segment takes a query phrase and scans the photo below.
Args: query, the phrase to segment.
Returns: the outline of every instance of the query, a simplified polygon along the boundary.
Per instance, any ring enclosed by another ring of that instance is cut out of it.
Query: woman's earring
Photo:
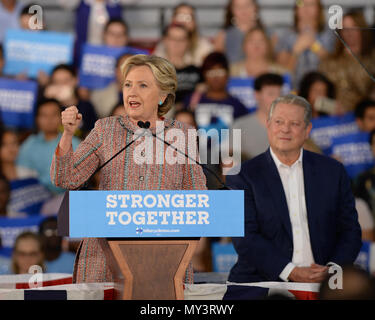
[[[161,106],[163,103],[161,99],[159,102],[159,106]]]

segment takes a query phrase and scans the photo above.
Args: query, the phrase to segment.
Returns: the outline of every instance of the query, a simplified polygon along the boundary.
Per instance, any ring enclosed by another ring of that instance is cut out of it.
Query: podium
[[[58,233],[62,236],[83,238],[90,237],[98,238],[110,269],[114,277],[116,299],[127,300],[184,300],[183,284],[186,270],[192,258],[201,236],[209,237],[240,236],[244,235],[243,200],[243,191],[238,190],[226,191],[191,190],[154,191],[66,191],[58,215]],[[236,205],[228,205],[233,201]]]

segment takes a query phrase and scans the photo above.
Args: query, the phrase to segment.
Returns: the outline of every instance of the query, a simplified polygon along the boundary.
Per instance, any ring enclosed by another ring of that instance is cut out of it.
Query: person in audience
[[[56,99],[59,103],[65,107],[72,105],[76,105],[79,110],[84,116],[85,119],[82,124],[77,135],[84,138],[94,126],[97,119],[97,116],[93,105],[88,101],[80,99],[78,92],[78,79],[76,71],[73,66],[63,64],[59,64],[52,70],[50,83],[44,90],[44,97],[48,99]]]
[[[336,90],[335,86],[325,75],[320,72],[316,71],[312,71],[305,74],[301,81],[299,85],[299,95],[303,97],[311,104],[313,113],[313,118],[328,115],[328,113],[316,110],[315,105],[319,98],[324,97],[334,100],[336,97]]]
[[[15,241],[12,253],[11,272],[15,274],[25,274],[29,273],[30,267],[37,265],[41,268],[40,272],[45,270],[44,257],[43,248],[43,244],[38,234],[28,231],[20,233]]]
[[[120,104],[115,105],[115,106],[112,110],[110,114],[110,116],[123,116],[123,118],[126,114],[124,106],[121,102]]]
[[[190,110],[183,109],[176,112],[174,116],[175,120],[176,120],[189,125],[194,128],[197,128],[197,124],[194,115],[194,113]]]
[[[238,174],[227,176],[226,183],[231,189],[245,190],[245,236],[232,239],[238,258],[237,262],[230,271],[228,281],[243,283],[265,281],[322,282],[328,273],[329,265],[333,263],[342,266],[353,263],[358,255],[362,245],[360,228],[349,178],[343,165],[335,160],[303,149],[304,144],[311,130],[311,106],[304,98],[291,94],[277,98],[271,105],[267,125],[270,148],[260,155],[242,164]],[[224,299],[236,299],[239,288],[234,285],[228,287]],[[240,286],[241,290],[246,290],[249,298],[254,293],[253,288]]]
[[[33,177],[34,178],[38,176],[37,172],[28,168],[19,166],[16,163],[17,158],[19,150],[19,141],[18,136],[16,132],[10,129],[5,129],[0,132],[0,172],[6,177],[8,181]]]
[[[273,73],[282,74],[287,73],[287,70],[275,62],[271,41],[262,27],[254,27],[247,32],[244,38],[243,47],[243,51],[245,56],[244,60],[231,64],[230,69],[230,73],[231,77],[239,77],[244,78],[251,77],[255,78],[265,73]]]
[[[328,274],[326,278],[322,283],[319,290],[319,300],[375,300],[375,282],[373,276],[369,275],[369,273],[362,269],[356,266],[344,266],[341,271],[342,279],[335,282],[329,279],[334,276],[337,278],[341,275],[337,274]],[[338,288],[338,281],[340,281],[341,286]],[[335,287],[331,288],[331,283],[333,283]]]
[[[373,100],[363,100],[358,103],[356,107],[354,112],[356,120],[356,122],[358,126],[361,131],[370,132],[375,129],[375,101]]]
[[[31,214],[39,214],[43,203],[51,198],[51,193],[38,181],[38,173],[34,170],[20,166],[16,163],[19,151],[19,141],[17,133],[14,130],[6,129],[0,132],[0,173],[4,175],[10,183],[11,189],[10,197],[8,207],[8,216],[15,216]]]
[[[261,26],[262,24],[259,17],[259,9],[256,0],[229,0],[226,9],[224,28],[218,33],[215,39],[214,44],[215,51],[217,51],[225,53],[230,64],[244,60],[244,53],[242,49],[243,41],[246,33],[253,28],[257,26]]]
[[[111,112],[114,105],[122,104],[122,87],[123,85],[121,68],[127,58],[131,57],[131,54],[123,54],[117,58],[115,67],[116,69],[115,74],[116,76],[115,81],[111,82],[108,86],[102,89],[96,89],[91,91],[90,96],[90,100],[94,107],[97,114],[99,118],[103,118],[109,116]]]
[[[190,4],[183,2],[174,7],[172,17],[171,24],[180,24],[184,26],[189,31],[190,35],[190,44],[189,49],[186,53],[184,57],[186,64],[191,64],[197,67],[201,66],[205,57],[211,52],[213,51],[213,46],[211,42],[206,38],[200,35],[196,15],[196,11],[194,7]],[[165,47],[164,42],[159,42],[155,49],[154,54],[161,56],[165,56]]]
[[[256,78],[254,85],[255,94],[255,98],[257,102],[257,108],[255,112],[243,116],[236,119],[233,123],[231,130],[236,129],[241,129],[241,151],[248,155],[251,158],[256,156],[265,151],[269,145],[266,126],[270,107],[272,102],[281,95],[283,83],[283,79],[280,75],[271,73],[265,73]]]
[[[296,1],[294,7],[294,26],[293,30],[288,30],[283,34],[279,36],[276,44],[277,62],[292,72],[294,77],[293,87],[297,88],[299,83],[306,72],[317,70],[320,61],[333,51],[335,42],[334,36],[331,30],[325,28],[324,8],[320,0],[304,0],[302,1]]]
[[[115,47],[119,48],[127,46],[129,40],[128,27],[124,20],[117,18],[113,18],[115,19],[110,19],[107,23],[104,29],[103,36],[103,44],[110,47]]]
[[[206,128],[213,127],[221,129],[222,128],[229,128],[233,122],[233,120],[248,113],[247,109],[239,100],[228,93],[227,85],[229,74],[229,68],[228,61],[225,55],[219,52],[213,52],[206,57],[202,66],[201,71],[206,87],[206,91],[193,103],[191,98],[197,98],[193,95],[189,97],[185,100],[185,107],[193,111],[195,115],[195,119],[199,128]]]
[[[42,19],[39,21],[30,20],[33,16],[36,13],[32,10],[29,10],[35,5],[33,4],[29,4],[25,6],[24,6],[22,10],[21,11],[19,19],[20,19],[20,28],[24,30],[34,31],[37,30],[43,30],[45,25],[37,26],[42,28],[35,28],[34,26],[35,22],[42,23],[45,21]]]
[[[194,66],[192,61],[185,58],[190,49],[191,43],[191,33],[183,24],[174,24],[168,25],[164,31],[162,40],[165,48],[164,55],[160,55],[161,57],[166,59],[172,63],[176,69],[178,85],[176,93],[176,101],[175,99],[176,109],[180,109],[183,101],[187,96],[193,92],[200,79],[199,69],[195,66]]]
[[[63,238],[57,235],[57,219],[55,216],[47,218],[40,224],[39,229],[39,234],[44,245],[44,251],[46,272],[51,273],[68,273],[72,274],[74,265],[75,255],[70,252],[64,252],[62,249],[62,244]]]
[[[0,0],[0,43],[3,43],[7,29],[20,29],[19,20],[19,16],[22,9],[24,5],[22,1],[12,0]]]
[[[87,42],[88,43],[96,45],[101,45],[103,42],[103,33],[107,22],[112,19],[122,19],[122,10],[120,2],[115,0],[74,0],[72,1],[58,0],[58,3],[63,7],[69,9],[75,9],[75,33],[76,37],[74,57],[74,65],[78,66],[80,62],[80,57],[83,44]]]
[[[61,125],[61,108],[59,102],[53,99],[47,99],[49,100],[42,101],[37,108],[36,115],[36,119],[37,133],[29,136],[21,145],[18,156],[17,165],[37,172],[39,181],[49,190],[54,194],[58,194],[64,192],[64,190],[55,186],[51,183],[49,170],[54,152],[62,134],[58,131]],[[78,138],[74,137],[73,140],[73,148],[76,148],[80,142]]]
[[[362,11],[350,11],[343,16],[343,29],[337,31],[352,52],[350,52],[338,38],[336,41],[336,48],[332,54],[321,62],[318,69],[324,74],[335,84],[337,91],[337,98],[345,111],[353,111],[358,102],[366,98],[370,93],[373,83],[371,79],[361,64],[358,63],[352,55],[356,56],[373,76],[375,70],[374,57],[374,52],[370,37],[369,31],[364,29],[368,27]]]

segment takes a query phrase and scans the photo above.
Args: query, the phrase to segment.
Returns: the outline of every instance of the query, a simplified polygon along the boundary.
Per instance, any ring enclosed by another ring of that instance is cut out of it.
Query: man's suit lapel
[[[269,148],[265,153],[267,161],[265,162],[267,166],[266,170],[263,171],[266,173],[265,182],[266,180],[270,191],[270,198],[274,201],[275,209],[280,212],[280,215],[284,226],[292,242],[293,240],[291,225],[288,207],[284,190],[281,179],[278,172],[275,162],[273,160]]]

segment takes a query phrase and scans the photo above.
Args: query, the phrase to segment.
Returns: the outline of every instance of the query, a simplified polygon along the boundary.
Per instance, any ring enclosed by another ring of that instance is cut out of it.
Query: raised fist
[[[67,108],[61,113],[62,123],[65,132],[74,135],[75,132],[79,126],[82,120],[82,114],[80,114],[77,107],[75,106],[71,106]]]

